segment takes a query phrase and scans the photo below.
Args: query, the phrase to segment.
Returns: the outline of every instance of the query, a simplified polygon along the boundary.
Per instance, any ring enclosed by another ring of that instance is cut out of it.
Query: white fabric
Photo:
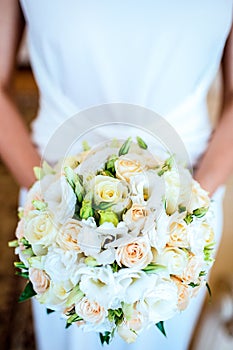
[[[206,148],[211,131],[205,100],[208,89],[218,69],[223,49],[232,22],[232,0],[178,0],[174,1],[164,0],[39,0],[20,0],[28,26],[28,39],[31,61],[40,92],[40,104],[37,117],[32,126],[32,138],[42,153],[56,128],[69,117],[86,108],[104,103],[121,102],[134,104],[146,107],[163,116],[174,127],[185,143],[194,164]],[[53,314],[47,316],[43,307],[34,304],[35,326],[39,350],[55,349],[60,350],[83,350],[102,349],[94,335],[81,333],[74,325],[68,330],[64,330],[64,324]],[[203,295],[199,296],[186,312],[167,323],[168,338],[164,339],[157,330],[153,329],[141,336],[134,345],[127,345],[118,339],[110,346],[109,350],[173,349],[180,350],[187,349],[192,330],[202,304]],[[218,242],[220,238],[221,224],[221,198],[217,202]]]

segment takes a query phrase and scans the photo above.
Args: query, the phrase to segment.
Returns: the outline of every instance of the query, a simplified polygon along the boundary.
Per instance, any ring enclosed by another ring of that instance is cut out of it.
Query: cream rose
[[[183,273],[182,279],[183,278],[187,283],[191,283],[191,282],[195,283],[199,283],[199,275],[200,273],[203,269],[204,264],[203,257],[201,256],[192,256],[189,260],[186,268]]]
[[[123,219],[129,229],[132,230],[136,227],[142,228],[146,218],[148,216],[149,212],[146,206],[136,203],[134,203],[128,211],[123,215]]]
[[[187,225],[183,218],[178,216],[173,219],[171,216],[171,222],[169,226],[169,234],[170,232],[169,240],[168,244],[174,246],[178,247],[185,248],[189,247],[188,234],[187,229]]]
[[[97,206],[102,202],[112,204],[112,207],[115,212],[121,211],[128,206],[130,200],[129,197],[129,190],[126,184],[119,180],[114,178],[109,177],[109,176],[98,175],[95,177],[94,190],[94,201]]]
[[[173,277],[172,276],[172,280],[176,283],[178,290],[178,307],[181,311],[187,308],[188,305],[190,300],[190,293],[188,285],[183,283],[182,281],[177,278]]]
[[[24,235],[27,240],[33,245],[39,245],[48,246],[53,243],[54,240],[57,234],[57,228],[54,224],[53,217],[48,211],[44,211],[32,210],[34,211],[30,211],[25,222],[25,228]]]
[[[78,252],[80,251],[79,242],[78,236],[82,228],[82,224],[78,221],[74,219],[68,219],[62,226],[58,232],[57,241],[58,244],[62,249],[67,250],[74,250]]]
[[[75,304],[75,310],[78,315],[84,319],[84,321],[89,322],[96,324],[98,324],[102,323],[107,315],[107,313],[103,306],[100,306],[96,301],[92,301],[85,297]]]
[[[32,282],[34,291],[38,294],[42,294],[43,293],[48,289],[50,284],[50,280],[48,276],[45,272],[45,271],[35,268],[29,268],[29,278],[31,281]]]
[[[143,167],[142,166],[138,161],[134,160],[124,157],[120,157],[119,159],[115,161],[115,165],[116,175],[119,179],[124,180],[128,182],[130,181],[130,177],[137,174],[142,172],[143,171]]]
[[[166,247],[162,253],[158,255],[156,259],[156,263],[166,266],[169,273],[170,274],[177,275],[181,275],[187,266],[188,264],[188,256],[186,252],[181,249],[174,247]]]
[[[139,269],[143,269],[144,268],[153,260],[153,255],[151,249],[151,247],[149,241],[146,237],[140,237],[124,246],[119,246],[116,251],[116,260],[119,266],[134,267]]]
[[[137,331],[138,333],[142,329],[144,325],[143,324],[144,318],[140,311],[135,310],[134,309],[130,319],[131,320],[125,320],[122,324],[118,326],[117,330],[120,337],[128,343],[131,343],[135,341],[137,337]]]

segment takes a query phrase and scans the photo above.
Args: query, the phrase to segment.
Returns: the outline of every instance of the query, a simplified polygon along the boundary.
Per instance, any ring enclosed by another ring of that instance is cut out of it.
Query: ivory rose
[[[124,246],[119,246],[116,251],[116,260],[119,266],[134,267],[139,269],[143,269],[144,268],[152,261],[153,257],[150,244],[148,239],[145,237],[140,237]]]
[[[107,315],[107,313],[103,306],[100,306],[96,301],[92,301],[85,297],[78,301],[75,305],[75,310],[78,315],[84,319],[84,321],[89,322],[96,324],[102,323]]]
[[[129,203],[129,190],[126,184],[119,180],[108,176],[97,175],[94,180],[94,201],[97,207],[102,202],[112,204],[111,209],[117,212],[121,211],[127,207]]]
[[[142,166],[138,161],[130,159],[126,157],[120,157],[119,159],[115,161],[115,165],[116,175],[118,179],[124,180],[128,182],[130,181],[130,177],[137,174],[142,172],[143,171],[143,167]]]
[[[188,254],[184,251],[181,249],[174,247],[166,247],[163,252],[156,257],[156,263],[166,266],[169,273],[170,274],[177,275],[181,275],[184,270],[188,264]]]
[[[58,230],[57,242],[60,247],[65,250],[74,250],[78,252],[80,251],[79,242],[78,236],[82,228],[82,224],[78,221],[71,218],[66,221],[61,227],[59,231]]]

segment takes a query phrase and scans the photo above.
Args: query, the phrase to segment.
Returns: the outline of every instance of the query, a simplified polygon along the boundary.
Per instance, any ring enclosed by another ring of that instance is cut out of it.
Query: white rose
[[[206,245],[214,242],[214,233],[213,229],[209,224],[205,222],[201,222],[200,220],[194,218],[192,223],[188,226],[188,238],[192,253],[197,254],[195,255],[203,254],[203,250]]]
[[[197,181],[193,180],[192,183],[191,190],[190,199],[187,206],[187,210],[191,213],[196,209],[203,207],[208,208],[210,204],[210,199],[207,191],[204,190]]]
[[[51,248],[48,252],[44,260],[44,269],[53,281],[54,282],[59,283],[63,281],[71,281],[74,285],[78,282],[77,271],[79,266],[78,263],[78,254],[74,250],[66,251],[62,249],[58,248]]]
[[[153,255],[151,249],[150,243],[148,239],[147,238],[143,236],[138,238],[127,244],[123,246],[119,246],[116,251],[116,260],[119,266],[134,267],[138,269],[142,269],[146,267],[153,259]]]
[[[68,219],[61,227],[58,233],[56,240],[58,244],[62,249],[67,250],[76,250],[78,253],[80,250],[79,243],[79,239],[78,237],[80,232],[82,228],[82,224],[77,220],[73,219]]]
[[[143,167],[142,166],[138,161],[131,159],[128,158],[124,156],[122,156],[117,160],[115,161],[115,165],[116,175],[119,179],[124,180],[128,182],[130,181],[130,177],[137,174],[142,172],[143,171]]]
[[[94,201],[97,206],[102,202],[112,204],[112,208],[114,212],[120,212],[128,206],[130,201],[129,196],[129,190],[126,184],[119,180],[108,176],[97,175],[94,180],[95,181],[94,186]]]
[[[166,247],[163,252],[156,257],[156,263],[167,267],[169,274],[176,275],[181,275],[187,266],[188,262],[188,256],[186,252],[181,249],[174,247]]]
[[[85,294],[87,298],[91,300],[95,300],[95,301],[106,309],[111,308],[118,293],[118,287],[115,281],[114,275],[110,266],[103,267],[99,268],[98,267],[92,268],[87,266],[79,270],[80,277],[80,290]]]
[[[150,322],[156,323],[160,321],[164,321],[173,317],[177,312],[178,291],[176,285],[173,281],[169,280],[165,280],[161,279],[154,275],[153,276],[154,282],[154,287],[146,291],[143,300],[137,303],[137,308],[144,316]]]
[[[61,176],[60,178],[56,179],[56,181],[51,184],[44,192],[44,198],[48,205],[49,209],[54,215],[54,220],[57,222],[62,224],[69,219],[73,217],[75,210],[76,198],[75,194],[73,190],[66,180],[65,176]]]
[[[54,223],[53,216],[47,211],[31,210],[33,211],[30,211],[25,222],[24,233],[25,238],[33,245],[39,245],[48,246],[53,243],[57,234],[57,228],[55,224]]]
[[[50,284],[50,280],[47,274],[42,270],[34,268],[29,268],[29,278],[31,281],[32,282],[34,291],[38,294],[42,294],[43,293],[48,289]]]
[[[92,301],[85,297],[78,301],[75,305],[75,310],[78,315],[84,319],[84,321],[89,322],[96,324],[102,323],[107,315],[107,311],[103,308],[105,307],[99,305],[96,301]]]

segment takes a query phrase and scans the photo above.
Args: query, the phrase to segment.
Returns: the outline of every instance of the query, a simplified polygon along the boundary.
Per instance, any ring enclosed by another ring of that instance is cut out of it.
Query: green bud
[[[85,139],[82,143],[83,151],[86,152],[84,151],[89,151],[91,148],[86,140]]]
[[[184,217],[184,221],[188,224],[190,224],[193,220],[193,215],[191,214],[187,214],[185,218]]]
[[[132,138],[130,136],[123,144],[120,149],[118,154],[119,156],[127,154],[129,151],[130,146],[132,142]]]
[[[110,157],[109,158],[105,165],[105,169],[112,173],[113,174],[115,174],[115,163],[118,158],[116,155],[113,155]]]
[[[202,217],[207,213],[209,208],[207,207],[200,207],[202,208],[195,209],[193,212],[193,213],[197,218],[201,218]]]
[[[34,167],[33,169],[35,177],[37,180],[41,180],[43,178],[44,174],[42,168],[38,167]]]
[[[88,200],[83,200],[81,209],[80,210],[80,215],[81,219],[85,219],[85,220],[89,218],[89,217],[93,217],[94,216],[94,212],[92,206],[92,201]]]
[[[158,173],[159,176],[162,176],[166,171],[170,171],[172,168],[174,160],[172,155],[171,157],[168,158],[164,163]]]
[[[146,143],[145,143],[143,139],[138,136],[136,137],[137,141],[137,142],[140,148],[145,149],[149,148],[148,147]]]
[[[34,200],[33,199],[32,204],[35,208],[35,209],[40,210],[41,210],[41,211],[46,209],[48,205],[46,204],[48,203],[38,200]]]
[[[87,266],[93,267],[98,266],[97,260],[93,257],[89,256],[84,260],[84,261]]]
[[[186,211],[186,207],[181,205],[179,205],[178,208],[178,212],[181,213],[185,212]]]
[[[12,248],[18,247],[19,245],[19,244],[17,239],[9,242],[8,241],[8,246]]]
[[[101,210],[99,211],[98,212],[100,216],[99,223],[99,225],[101,225],[105,222],[109,222],[113,223],[113,224],[116,228],[119,222],[119,220],[117,214],[110,210],[108,211]]]

